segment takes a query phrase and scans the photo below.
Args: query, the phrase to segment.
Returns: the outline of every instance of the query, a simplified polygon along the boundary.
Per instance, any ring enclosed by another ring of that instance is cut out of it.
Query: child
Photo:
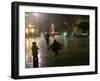
[[[36,44],[36,42],[32,42],[32,48],[30,49],[32,49],[33,61],[33,67],[38,67],[38,49],[39,49]]]

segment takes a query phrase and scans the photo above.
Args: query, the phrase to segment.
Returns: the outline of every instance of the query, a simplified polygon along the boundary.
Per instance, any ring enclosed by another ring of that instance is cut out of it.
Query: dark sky
[[[39,25],[38,23],[40,31],[41,32],[45,32],[50,31],[51,24],[53,23],[55,27],[55,31],[58,32],[67,31],[67,27],[71,25],[72,23],[74,26],[75,23],[83,20],[89,21],[89,16],[84,15],[86,16],[82,15],[75,15],[61,14],[56,14],[42,13],[36,13],[39,14],[38,21]],[[65,25],[64,22],[67,22],[68,24],[69,25]],[[34,14],[33,12],[30,12],[30,14]],[[28,14],[27,12],[26,14]],[[34,16],[36,15],[32,15]]]

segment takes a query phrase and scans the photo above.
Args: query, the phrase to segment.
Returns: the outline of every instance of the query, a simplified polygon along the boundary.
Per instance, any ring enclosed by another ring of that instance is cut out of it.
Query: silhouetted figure
[[[46,41],[48,47],[49,45],[49,39],[50,35],[47,31],[45,35],[45,39]]]
[[[30,49],[32,49],[33,61],[33,67],[38,67],[38,49],[39,49],[36,44],[36,42],[32,42],[32,48]]]
[[[61,50],[61,44],[55,40],[54,40],[52,44],[51,44],[49,49],[51,49],[54,53],[55,51],[55,58],[58,54],[58,51]]]

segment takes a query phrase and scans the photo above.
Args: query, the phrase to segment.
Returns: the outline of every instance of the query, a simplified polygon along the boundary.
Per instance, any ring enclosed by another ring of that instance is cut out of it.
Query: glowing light
[[[65,33],[62,35],[67,36],[67,32],[63,32]]]
[[[54,24],[51,24],[51,33],[54,33],[55,31]]]
[[[31,33],[34,33],[35,31],[33,27],[31,30]]]
[[[34,25],[30,24],[28,25],[29,29],[30,27],[34,27]]]
[[[64,46],[66,49],[67,45],[67,32],[64,32],[63,37],[64,35]]]
[[[26,34],[28,34],[28,28],[25,29]]]
[[[25,30],[29,32],[27,33],[34,33],[35,32],[34,27],[34,25],[30,24],[28,26],[28,30]]]

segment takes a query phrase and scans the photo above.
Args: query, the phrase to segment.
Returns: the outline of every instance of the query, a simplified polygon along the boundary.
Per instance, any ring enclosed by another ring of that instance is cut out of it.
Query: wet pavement
[[[44,38],[43,37],[39,37],[34,40],[37,42],[37,46],[39,47],[38,55],[39,61],[39,67],[49,67],[64,66],[74,66],[79,65],[77,66],[82,65],[88,65],[89,63],[89,39],[87,38],[69,38],[61,36],[57,36],[55,37],[57,41],[61,43],[62,47],[61,51],[60,49],[57,56],[55,57],[54,51],[53,53],[51,50],[48,50],[48,45],[47,47],[46,42]],[[32,62],[32,54],[31,49],[26,55],[26,68],[32,68],[33,64],[32,66],[33,63]],[[53,41],[53,39],[51,36],[50,39],[50,46]]]

